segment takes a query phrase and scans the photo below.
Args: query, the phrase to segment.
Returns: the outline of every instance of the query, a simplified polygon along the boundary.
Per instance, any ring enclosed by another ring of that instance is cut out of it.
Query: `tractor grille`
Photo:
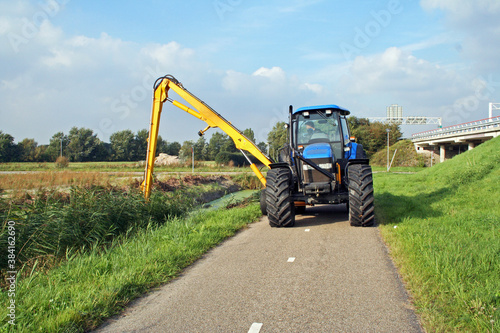
[[[330,183],[331,179],[318,171],[306,163],[302,163],[302,167],[304,176],[304,184],[319,183]],[[319,158],[310,160],[324,170],[333,174],[334,172],[334,165],[331,158]]]

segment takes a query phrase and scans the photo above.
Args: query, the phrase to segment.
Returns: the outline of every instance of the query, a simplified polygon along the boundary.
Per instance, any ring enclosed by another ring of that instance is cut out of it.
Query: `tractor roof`
[[[311,106],[299,108],[297,109],[293,112],[294,114],[306,111],[314,111],[319,110],[323,111],[328,109],[334,111],[334,112],[338,112],[342,115],[349,115],[350,111],[341,107],[340,106],[331,104],[332,105],[327,105]]]

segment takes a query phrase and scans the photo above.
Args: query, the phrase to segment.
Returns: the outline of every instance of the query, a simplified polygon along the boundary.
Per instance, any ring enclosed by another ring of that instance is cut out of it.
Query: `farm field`
[[[10,163],[0,163],[0,172],[17,172],[51,171],[106,172],[144,172],[144,165],[138,162],[70,162],[67,168],[62,169],[58,169],[53,162],[14,162]],[[239,167],[219,166],[213,161],[204,161],[200,162],[196,161],[194,166],[195,172],[243,172],[250,170],[246,167]],[[165,166],[155,166],[155,172],[192,172],[192,167],[191,162],[185,163],[178,163]]]

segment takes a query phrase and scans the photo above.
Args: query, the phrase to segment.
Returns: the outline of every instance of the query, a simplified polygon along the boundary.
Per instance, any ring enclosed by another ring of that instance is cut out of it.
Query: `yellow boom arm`
[[[153,171],[156,152],[159,125],[163,102],[168,101],[174,105],[201,120],[207,123],[208,127],[198,132],[201,136],[210,128],[219,128],[231,137],[235,144],[236,148],[240,150],[248,160],[248,157],[242,152],[244,150],[249,152],[265,165],[269,166],[272,162],[254,143],[247,138],[235,127],[209,106],[184,88],[180,82],[170,75],[168,75],[158,79],[155,83],[154,88],[154,96],[150,127],[144,180],[141,185],[141,189],[147,199],[150,195],[153,178]],[[168,96],[169,89],[173,90],[194,108],[188,107],[177,101],[171,100]],[[258,177],[265,187],[266,183],[265,178],[255,164],[249,161],[251,169]]]

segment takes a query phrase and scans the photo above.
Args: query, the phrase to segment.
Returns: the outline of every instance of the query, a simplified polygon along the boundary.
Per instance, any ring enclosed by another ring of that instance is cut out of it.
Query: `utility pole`
[[[191,147],[192,153],[192,173],[194,173],[194,147]]]
[[[387,135],[387,172],[389,172],[389,145],[390,147],[389,139],[389,135],[390,129],[388,128],[386,129]]]
[[[489,114],[490,122],[493,115],[493,110],[500,110],[500,103],[489,103]]]

